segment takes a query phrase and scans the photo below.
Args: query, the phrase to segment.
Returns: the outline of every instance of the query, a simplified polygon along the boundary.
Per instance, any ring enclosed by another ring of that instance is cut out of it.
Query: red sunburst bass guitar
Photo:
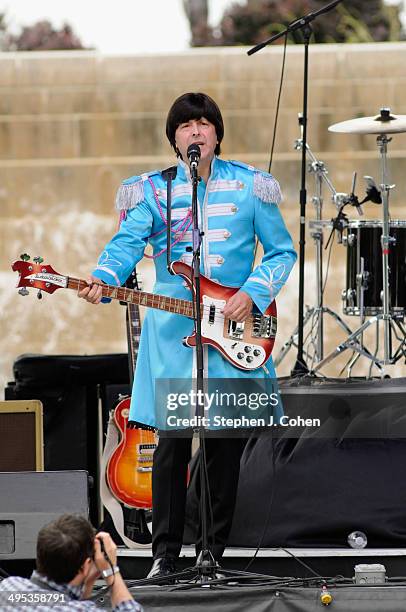
[[[236,367],[243,370],[254,370],[264,365],[270,356],[274,345],[277,326],[276,304],[274,300],[263,315],[255,307],[250,316],[243,322],[237,322],[224,316],[222,310],[227,302],[239,289],[218,284],[202,275],[201,284],[202,342],[215,348],[231,363]],[[33,287],[52,294],[57,288],[67,288],[78,291],[88,285],[86,281],[62,275],[53,270],[51,266],[43,264],[37,257],[32,263],[26,260],[13,262],[12,269],[21,275],[17,287],[21,287],[20,293],[27,293],[26,287]],[[102,285],[104,297],[115,299],[125,302],[150,307],[185,316],[194,319],[193,301],[149,293],[123,287]],[[182,262],[178,261],[171,264],[174,274],[182,276],[193,293],[193,275],[191,267]],[[196,337],[194,332],[183,340],[184,344],[191,347],[196,345]]]

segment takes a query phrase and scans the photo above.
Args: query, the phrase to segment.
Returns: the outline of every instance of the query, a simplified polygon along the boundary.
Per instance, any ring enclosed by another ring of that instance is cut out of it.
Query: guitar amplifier
[[[38,400],[0,401],[0,472],[21,471],[28,470],[39,471],[44,469],[43,434],[43,410],[42,403]]]
[[[98,466],[98,429],[99,385],[128,383],[128,356],[124,354],[101,355],[21,355],[15,362],[13,366],[15,381],[10,382],[5,389],[5,399],[10,400],[30,400],[34,398],[41,401],[43,406],[44,446],[44,469],[48,471],[69,470],[86,470],[94,486],[90,490],[90,510],[92,522],[97,525],[100,519],[99,510],[100,506],[97,483],[99,479]],[[11,466],[6,471],[16,471],[23,468]],[[36,470],[35,466],[25,466],[25,470]]]
[[[36,555],[36,544],[38,532],[42,527],[63,514],[70,513],[81,514],[88,518],[88,476],[87,471],[76,471],[34,472],[0,472],[0,561],[14,559],[34,559]]]

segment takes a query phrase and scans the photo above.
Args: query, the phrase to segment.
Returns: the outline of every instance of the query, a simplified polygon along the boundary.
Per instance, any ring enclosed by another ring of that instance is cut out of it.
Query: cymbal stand
[[[371,360],[371,369],[374,364],[384,374],[382,366],[395,364],[402,356],[406,358],[406,331],[403,325],[397,318],[393,317],[390,311],[389,278],[389,253],[391,244],[396,240],[389,235],[389,197],[390,191],[395,185],[388,184],[387,152],[387,146],[391,139],[384,132],[377,137],[377,144],[381,157],[382,182],[380,186],[382,197],[382,234],[381,238],[383,278],[382,301],[382,314],[375,315],[361,324],[359,328],[348,336],[346,340],[337,347],[311,370],[314,374],[344,351],[350,349]],[[375,323],[377,342],[374,356],[366,350],[359,341],[366,329]],[[383,321],[383,333],[384,343],[382,360],[377,357],[379,346],[379,322]],[[396,351],[392,354],[392,333],[400,343]],[[398,330],[402,333],[399,337]]]
[[[310,359],[312,365],[321,361],[324,356],[324,315],[328,313],[346,333],[351,335],[352,331],[338,314],[323,304],[323,295],[324,291],[323,284],[323,229],[322,216],[323,200],[322,191],[324,182],[330,190],[333,200],[339,208],[348,194],[338,194],[328,176],[328,172],[323,161],[317,159],[311,150],[310,146],[306,142],[306,154],[311,160],[308,166],[308,172],[315,175],[315,195],[312,199],[316,212],[316,222],[311,235],[315,242],[316,256],[316,268],[317,302],[315,306],[307,307],[303,319],[304,328],[310,320],[310,332],[305,336],[305,341],[313,345],[313,353],[307,348],[305,352],[306,359]],[[274,359],[275,367],[280,364],[292,346],[297,347],[298,325]],[[295,150],[303,150],[303,139],[296,139],[294,146]],[[317,328],[316,342],[312,341],[313,330]],[[299,118],[299,125],[302,119]]]
[[[394,241],[389,235],[389,195],[390,191],[394,186],[387,183],[388,174],[387,169],[387,145],[393,138],[388,138],[386,134],[380,134],[377,138],[378,147],[381,154],[382,166],[382,182],[381,186],[383,222],[381,242],[382,252],[383,278],[383,311],[384,333],[384,357],[383,364],[392,364],[391,349],[391,345],[390,320],[391,322],[389,295],[389,255],[390,243]]]

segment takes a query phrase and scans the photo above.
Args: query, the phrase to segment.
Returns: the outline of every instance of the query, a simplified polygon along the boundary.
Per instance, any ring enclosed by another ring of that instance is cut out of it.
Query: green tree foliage
[[[204,45],[216,44],[221,45],[253,45],[282,30],[292,21],[327,4],[329,0],[258,0],[246,0],[242,2],[235,2],[226,10],[218,27],[208,33]],[[312,22],[315,41],[319,43],[348,42],[365,42],[399,40],[401,36],[401,25],[399,17],[400,6],[386,6],[382,0],[343,0],[344,1],[326,15],[322,15]],[[290,42],[298,42],[302,40],[300,35],[290,36]]]
[[[18,34],[10,34],[7,24],[5,14],[0,14],[0,46],[2,51],[24,51],[47,50],[64,50],[85,49],[79,38],[74,32],[71,26],[65,22],[59,31],[48,20],[39,21],[29,26],[24,26]]]
[[[183,0],[184,9],[189,22],[192,37],[191,40],[191,46],[207,46],[212,38],[212,32],[208,22],[208,0]]]
[[[4,50],[8,43],[8,25],[6,15],[6,13],[0,13],[0,50]]]

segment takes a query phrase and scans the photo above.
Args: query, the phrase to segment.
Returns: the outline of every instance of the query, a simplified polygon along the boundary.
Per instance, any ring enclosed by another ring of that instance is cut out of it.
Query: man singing
[[[176,178],[172,181],[172,259],[191,264],[193,255],[191,251],[191,202],[192,186],[187,151],[191,143],[200,146],[198,197],[199,227],[202,233],[201,273],[220,284],[241,288],[225,304],[223,316],[242,323],[251,313],[254,304],[263,314],[286,281],[296,258],[293,244],[278,207],[281,197],[278,183],[271,175],[240,162],[223,160],[219,157],[224,131],[222,115],[217,105],[207,94],[187,93],[175,100],[167,116],[166,135],[177,156]],[[162,171],[154,171],[124,180],[118,192],[117,203],[124,219],[117,233],[103,250],[88,287],[78,294],[94,304],[101,301],[101,282],[122,285],[141,259],[148,243],[152,246],[156,275],[154,293],[191,300],[191,293],[180,277],[169,273],[166,266],[167,183]],[[161,379],[196,379],[195,351],[182,344],[182,338],[193,333],[193,321],[180,315],[151,309],[147,313],[143,326],[131,401],[130,420],[150,426],[159,426],[165,407],[156,405],[155,382]],[[160,436],[153,463],[153,564],[149,577],[162,576],[175,572],[175,562],[181,550],[184,525],[188,462],[190,458],[191,436],[176,437]],[[242,446],[241,439],[234,437],[209,437],[205,440],[213,521],[209,523],[209,543],[214,559],[219,562],[226,545],[234,511]],[[244,378],[251,379],[276,378],[271,357],[263,367],[249,372],[236,368],[217,351],[204,345],[204,373],[206,378]],[[253,270],[256,237],[261,242],[264,253],[261,263]],[[197,553],[201,547],[200,536],[196,545]]]

